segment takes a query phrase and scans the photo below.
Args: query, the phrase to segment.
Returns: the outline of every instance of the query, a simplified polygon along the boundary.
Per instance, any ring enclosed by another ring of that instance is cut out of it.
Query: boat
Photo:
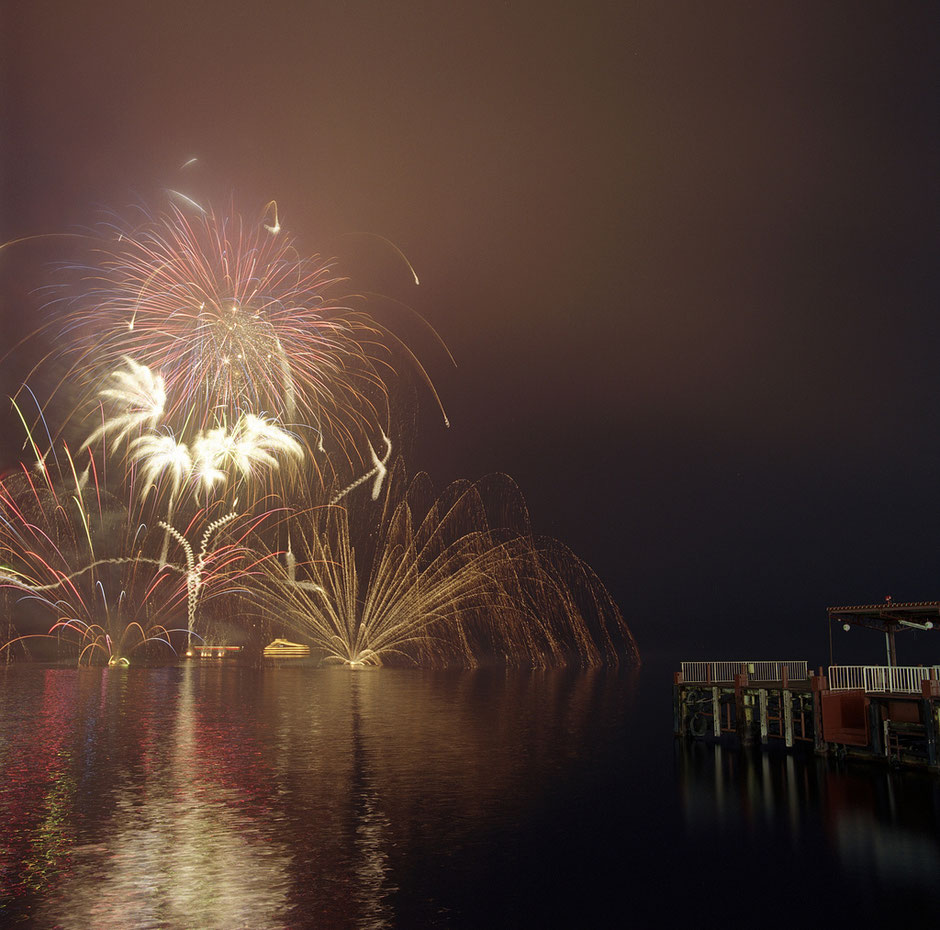
[[[310,655],[310,647],[305,644],[297,644],[281,638],[277,638],[263,649],[263,657],[266,659],[293,659],[308,658]]]

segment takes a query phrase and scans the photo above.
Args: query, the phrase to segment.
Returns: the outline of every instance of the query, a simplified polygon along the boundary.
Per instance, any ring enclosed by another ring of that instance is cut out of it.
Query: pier
[[[677,737],[722,740],[743,746],[779,744],[789,750],[802,746],[819,753],[925,766],[939,773],[938,738],[940,734],[940,666],[926,667],[867,666],[829,666],[828,672],[807,670],[806,661],[725,661],[717,662],[684,662],[674,681],[674,730]]]
[[[674,733],[679,738],[723,741],[743,746],[780,746],[787,750],[808,749],[820,754],[925,767],[940,775],[940,665],[899,666],[896,662],[896,636],[907,631],[934,631],[934,618],[940,618],[940,602],[894,604],[888,598],[884,604],[829,608],[830,632],[834,623],[847,632],[856,626],[884,633],[887,665],[836,665],[810,669],[806,660],[777,660],[687,661],[673,676]]]
[[[234,658],[244,649],[241,645],[200,644],[198,645],[193,645],[185,652],[185,658],[216,659]]]

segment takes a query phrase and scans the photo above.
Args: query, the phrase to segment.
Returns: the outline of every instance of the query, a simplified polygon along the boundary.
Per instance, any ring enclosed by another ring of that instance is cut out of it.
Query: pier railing
[[[789,679],[796,680],[807,679],[809,674],[806,660],[773,661],[741,660],[713,662],[697,661],[682,662],[681,667],[684,683],[718,683],[733,682],[735,676],[745,672],[752,681],[782,681],[784,667],[786,667]]]
[[[828,680],[830,690],[860,690],[877,693],[921,693],[921,681],[932,678],[940,678],[940,666],[927,667],[919,666],[830,666]]]

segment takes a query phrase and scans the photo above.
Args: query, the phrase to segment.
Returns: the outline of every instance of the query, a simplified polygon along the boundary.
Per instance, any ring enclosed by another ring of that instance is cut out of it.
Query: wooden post
[[[748,677],[746,673],[734,676],[734,685],[736,716],[736,728],[740,746],[750,745],[752,741],[752,733],[751,722],[748,718],[747,708],[744,691],[748,684]]]
[[[763,745],[767,745],[769,737],[768,734],[769,730],[768,723],[768,694],[766,689],[760,689],[758,693],[759,701],[759,712],[760,740]]]
[[[938,739],[940,739],[940,728],[938,722],[937,705],[934,700],[940,696],[940,684],[935,677],[934,670],[931,667],[930,678],[921,682],[922,688],[921,715],[924,724],[929,767],[936,768],[940,763],[940,751],[938,751]]]
[[[882,716],[882,707],[877,699],[871,699],[867,706],[869,729],[869,747],[873,755],[888,755],[887,742],[884,735],[884,724]]]
[[[674,735],[677,736],[683,735],[683,724],[681,703],[680,684],[683,678],[681,671],[674,674],[673,696],[674,718]]]
[[[712,693],[713,728],[713,735],[718,739],[721,733],[720,704],[720,696],[718,686],[712,686]]]
[[[921,702],[921,715],[925,728],[926,744],[928,760],[928,765],[932,767],[936,766],[938,758],[936,732],[934,715],[932,711],[932,701],[928,698],[923,698]]]
[[[782,693],[784,724],[785,747],[792,748],[793,744],[793,718],[792,695],[790,690],[784,689]],[[784,667],[784,677],[786,677],[786,667]]]
[[[813,714],[814,751],[819,754],[825,754],[827,750],[827,745],[824,737],[821,694],[828,691],[828,684],[826,676],[822,672],[821,666],[818,674],[811,682],[812,690]]]

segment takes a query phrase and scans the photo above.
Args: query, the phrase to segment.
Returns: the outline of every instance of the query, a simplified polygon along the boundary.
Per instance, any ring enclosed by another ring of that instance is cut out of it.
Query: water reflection
[[[447,922],[448,902],[437,899],[448,857],[458,857],[493,830],[516,829],[544,792],[552,790],[624,724],[633,688],[615,672],[453,673],[287,669],[265,672],[234,668],[62,670],[12,667],[0,672],[3,703],[0,719],[0,817],[0,920],[28,917],[39,927],[376,927],[399,926],[403,912],[422,925]]]
[[[107,726],[94,729],[94,717],[83,727],[86,746],[85,766],[79,768],[91,791],[73,795],[69,821],[84,825],[83,834],[68,852],[68,868],[53,876],[55,896],[42,896],[35,912],[39,925],[84,928],[195,926],[208,928],[277,927],[286,896],[286,867],[289,858],[269,834],[259,810],[246,812],[240,790],[228,784],[238,778],[225,764],[244,737],[250,754],[250,735],[240,732],[237,715],[231,715],[233,726],[223,733],[203,727],[196,708],[194,675],[181,675],[177,689],[165,689],[158,707],[147,680],[124,671],[78,671],[80,691],[96,675],[100,676],[103,707],[107,712]],[[55,793],[62,780],[53,778],[48,788]]]
[[[895,894],[900,888],[940,900],[935,884],[940,865],[940,778],[923,772],[893,770],[865,763],[839,764],[821,757],[738,751],[714,745],[676,741],[676,757],[679,789],[686,828],[691,837],[726,835],[763,836],[765,840],[802,850],[819,839],[838,861],[843,874],[868,887]]]

